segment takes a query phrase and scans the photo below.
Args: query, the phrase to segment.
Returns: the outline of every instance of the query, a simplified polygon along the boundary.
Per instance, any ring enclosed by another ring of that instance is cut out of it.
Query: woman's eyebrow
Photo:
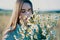
[[[27,10],[30,11],[32,9],[30,8]]]
[[[25,9],[20,9],[23,10],[27,10]],[[32,8],[27,9],[30,10]]]
[[[30,10],[32,8],[27,9]]]
[[[24,10],[26,9],[22,9],[20,10]]]

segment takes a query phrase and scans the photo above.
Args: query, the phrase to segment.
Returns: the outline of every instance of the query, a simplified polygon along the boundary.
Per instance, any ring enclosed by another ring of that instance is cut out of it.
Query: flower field
[[[39,24],[39,25],[41,29],[40,32],[42,29],[42,33],[40,33],[46,37],[46,39],[44,40],[59,40],[60,38],[59,39],[60,35],[60,31],[59,33],[60,28],[59,30],[60,26],[59,23],[60,23],[59,19],[60,21],[60,14],[54,13],[50,13],[52,14],[48,13],[42,14],[43,13],[39,14],[33,14],[35,15],[31,18],[34,20],[29,19],[27,24],[29,24],[33,26],[36,25],[34,24]],[[6,27],[8,23],[11,16],[9,15],[0,15],[0,40],[1,40],[2,34],[3,29]],[[33,23],[34,25],[32,25]],[[59,26],[57,26],[58,24]],[[36,36],[36,35],[35,34],[35,36]]]

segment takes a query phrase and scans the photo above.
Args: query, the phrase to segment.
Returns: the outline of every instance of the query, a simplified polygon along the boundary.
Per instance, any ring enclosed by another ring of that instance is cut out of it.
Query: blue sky
[[[60,10],[60,0],[32,0],[30,1],[34,4],[33,5],[34,10],[38,10],[38,8],[43,11],[44,10]],[[0,0],[0,8],[7,9],[13,9],[14,5],[16,1],[17,0]]]

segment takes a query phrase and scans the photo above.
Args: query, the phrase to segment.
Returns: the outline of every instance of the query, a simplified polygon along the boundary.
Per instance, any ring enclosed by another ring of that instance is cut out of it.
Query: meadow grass
[[[0,40],[1,40],[3,30],[7,25],[10,19],[11,15],[12,14],[6,15],[2,14],[4,15],[0,15]],[[55,27],[56,32],[57,30],[57,36],[56,34],[57,38],[55,38],[59,40],[60,38],[59,39],[60,35],[60,31],[59,33],[60,27],[60,20],[58,20],[57,23],[57,27]],[[44,16],[50,15],[46,13],[47,14],[41,14]],[[51,15],[53,16],[55,14],[52,13]],[[60,14],[57,14],[57,16],[60,16]]]

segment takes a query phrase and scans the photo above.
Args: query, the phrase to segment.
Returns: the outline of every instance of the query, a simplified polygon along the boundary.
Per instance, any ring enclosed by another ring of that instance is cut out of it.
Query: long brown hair
[[[32,13],[33,13],[32,3],[28,0],[17,0],[16,3],[15,8],[13,10],[11,18],[9,23],[3,32],[3,34],[7,34],[5,33],[13,31],[16,27],[17,23],[19,23],[19,18],[21,11],[22,6],[24,2],[26,2],[30,4],[31,5]],[[11,26],[12,30],[8,30]]]

